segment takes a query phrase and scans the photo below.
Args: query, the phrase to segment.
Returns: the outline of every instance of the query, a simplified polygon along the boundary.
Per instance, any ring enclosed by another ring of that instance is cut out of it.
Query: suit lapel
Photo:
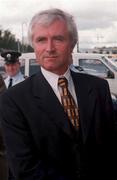
[[[65,113],[63,108],[55,94],[51,87],[42,74],[41,71],[35,76],[33,83],[33,91],[34,97],[38,106],[39,107],[45,111],[48,115],[48,119],[52,121],[57,126],[60,128],[66,133],[70,136],[71,136],[71,133],[68,121],[68,119]]]
[[[72,134],[71,129],[69,125],[67,116],[64,112],[64,110],[58,99],[53,91],[51,87],[42,74],[40,70],[39,73],[34,77],[33,86],[33,91],[34,97],[39,108],[42,108],[48,115],[48,119],[51,121],[62,130],[71,137],[72,137]],[[77,73],[73,73],[72,71],[72,76],[75,86],[76,94],[78,102],[79,109],[80,123],[83,138],[83,142],[85,143],[89,132],[89,128],[90,126],[91,120],[93,117],[93,113],[96,101],[96,94],[95,90],[90,83],[87,83],[87,79],[83,74]]]
[[[74,83],[76,91],[76,93],[78,104],[79,109],[80,125],[81,129],[83,138],[83,142],[85,143],[88,135],[91,121],[92,117],[93,119],[93,114],[96,101],[96,94],[95,90],[92,85],[88,82],[87,81],[87,80],[83,74],[77,73],[75,73],[71,72]]]

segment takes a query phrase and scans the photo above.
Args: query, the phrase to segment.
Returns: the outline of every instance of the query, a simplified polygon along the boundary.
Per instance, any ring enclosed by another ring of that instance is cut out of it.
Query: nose
[[[51,52],[55,51],[55,46],[53,40],[48,40],[46,50],[47,52]]]

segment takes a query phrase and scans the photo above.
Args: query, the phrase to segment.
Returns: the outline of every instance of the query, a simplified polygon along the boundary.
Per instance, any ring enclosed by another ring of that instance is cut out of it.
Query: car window
[[[35,64],[35,66],[33,63],[31,66],[30,64],[29,71],[29,76],[33,75],[34,74],[39,71],[39,65]]]
[[[108,67],[105,67],[107,66],[98,59],[87,59],[83,58],[85,59],[79,59],[79,65],[84,69],[86,73],[102,77],[106,78],[107,76],[107,72],[109,71]]]
[[[25,74],[25,69],[23,64],[20,68],[21,73],[24,74]]]
[[[30,76],[38,72],[39,70],[39,64],[36,63],[36,59],[30,59],[29,64],[29,76]]]

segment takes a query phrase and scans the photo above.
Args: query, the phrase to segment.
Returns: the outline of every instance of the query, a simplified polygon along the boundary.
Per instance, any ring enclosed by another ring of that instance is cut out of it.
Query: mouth
[[[57,56],[47,56],[44,58],[57,58]]]

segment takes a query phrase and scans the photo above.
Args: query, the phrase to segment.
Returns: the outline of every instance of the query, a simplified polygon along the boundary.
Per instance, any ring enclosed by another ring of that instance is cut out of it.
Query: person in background
[[[16,51],[10,50],[7,51],[3,52],[2,51],[1,55],[4,59],[5,63],[4,68],[5,66],[5,71],[7,75],[7,79],[6,77],[4,81],[5,81],[6,88],[8,89],[13,86],[25,80],[25,76],[21,73],[20,69],[20,65],[19,58],[21,55],[21,53]],[[8,179],[11,180],[11,179],[13,180],[14,179],[10,170],[9,169],[9,174]]]
[[[0,180],[7,180],[8,176],[8,170],[6,156],[6,152],[5,145],[3,140],[3,136],[1,124],[1,118],[0,120]],[[2,93],[5,92],[6,88],[4,81],[1,75],[0,76],[0,97]]]
[[[6,79],[5,80],[6,87],[9,88],[19,83],[20,82],[24,81],[25,79],[24,75],[21,73],[20,68],[19,56],[21,56],[21,53],[16,51],[4,51],[6,52],[2,52],[1,55],[4,59],[5,63],[4,67],[5,67],[6,74],[8,75]]]
[[[70,70],[70,65],[69,60],[71,56],[73,49],[77,42],[78,38],[76,24],[72,15],[60,9],[49,9],[37,13],[32,19],[29,26],[29,39],[35,51],[37,61],[39,64],[39,72],[28,78],[26,80],[5,92],[2,96],[0,104],[0,111],[2,119],[2,124],[6,145],[8,158],[10,167],[16,180],[89,180],[109,179],[114,180],[116,171],[114,164],[116,160],[116,137],[114,132],[113,113],[112,102],[108,82],[103,79],[82,73],[76,73]]]

